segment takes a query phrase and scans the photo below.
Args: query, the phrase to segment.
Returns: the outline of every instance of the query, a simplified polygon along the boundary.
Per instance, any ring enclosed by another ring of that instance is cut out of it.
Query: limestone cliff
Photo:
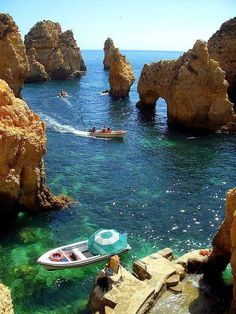
[[[12,91],[5,81],[0,80],[0,173],[0,215],[5,218],[8,215],[13,214],[21,209],[28,211],[35,211],[63,207],[69,200],[65,197],[59,197],[53,196],[47,187],[45,187],[45,177],[42,157],[46,151],[46,137],[45,126],[38,115],[32,112],[24,101],[15,97]]]
[[[73,32],[69,30],[64,32],[62,32],[60,24],[45,20],[35,24],[35,25],[28,33],[25,37],[25,44],[30,64],[30,71],[26,81],[31,81],[51,79],[61,79],[72,78],[80,76],[82,72],[86,70],[86,68],[79,49],[73,36]]]
[[[119,98],[128,96],[130,89],[131,86],[135,80],[135,79],[132,68],[128,61],[127,61],[125,56],[121,54],[117,48],[113,48],[112,51],[110,66],[109,80],[110,86],[110,94],[114,97]]]
[[[28,59],[27,59],[25,47],[21,38],[18,28],[13,20],[11,16],[1,13],[0,16],[0,78],[6,81],[12,89],[16,97],[20,97],[20,92],[23,87],[24,82],[28,72]]]
[[[14,313],[13,308],[13,306],[10,292],[8,288],[2,284],[0,282],[0,313],[5,314],[12,314]]]
[[[236,17],[229,20],[222,24],[220,28],[216,33],[212,35],[208,42],[208,48],[210,57],[219,62],[220,66],[226,73],[226,79],[229,83],[228,92],[229,98],[234,102],[236,102]]]
[[[109,70],[110,69],[110,65],[111,61],[113,48],[115,48],[113,41],[111,38],[107,38],[104,44],[104,61],[103,59],[104,68],[105,70]]]
[[[205,271],[209,276],[209,274],[214,277],[221,274],[221,272],[225,269],[227,265],[231,262],[232,271],[234,282],[233,300],[231,307],[231,313],[236,313],[236,188],[235,188],[228,191],[226,195],[225,218],[223,222],[215,236],[212,243],[213,244],[213,248],[208,260]]]
[[[228,100],[227,91],[228,84],[225,78],[225,74],[220,67],[218,63],[209,57],[207,46],[205,42],[198,40],[192,49],[175,61],[162,61],[148,65],[144,65],[138,84],[138,91],[141,99],[137,105],[140,107],[154,106],[159,97],[164,98],[167,104],[168,122],[171,124],[176,124],[187,127],[207,129],[210,130],[216,130],[222,126],[234,120],[233,115],[233,104]]]

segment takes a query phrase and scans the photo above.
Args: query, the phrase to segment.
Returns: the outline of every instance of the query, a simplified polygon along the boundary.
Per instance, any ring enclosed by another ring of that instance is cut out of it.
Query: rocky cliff
[[[104,68],[105,70],[109,70],[110,69],[110,65],[112,56],[112,52],[115,47],[112,39],[111,38],[107,38],[104,44],[104,49],[103,47],[104,53],[104,58],[103,62]]]
[[[8,288],[2,284],[0,282],[0,313],[5,314],[12,314],[14,313],[13,308],[13,306],[10,292]]]
[[[210,59],[206,43],[202,41],[198,40],[192,49],[175,61],[162,61],[155,63],[144,65],[138,84],[138,91],[140,96],[140,100],[137,105],[142,108],[155,105],[157,99],[160,97],[164,98],[167,104],[168,122],[171,124],[175,124],[187,127],[207,129],[210,130],[216,130],[229,122],[234,120],[233,115],[233,105],[229,100],[227,94],[227,89],[228,85],[225,79],[225,74],[219,66],[218,62]]]
[[[229,98],[236,104],[236,17],[222,24],[220,28],[216,33],[212,35],[208,42],[208,48],[210,57],[219,62],[220,66],[226,73],[226,79],[229,83],[228,92]]]
[[[69,30],[64,32],[62,32],[60,24],[43,20],[45,21],[38,22],[29,32],[25,37],[25,44],[30,65],[30,71],[26,81],[38,81],[50,79],[62,79],[79,77],[86,68],[79,49],[73,36],[73,32]]]
[[[130,89],[131,86],[135,80],[135,79],[132,68],[128,61],[127,61],[125,56],[121,54],[117,48],[113,48],[112,50],[112,54],[110,64],[109,82],[110,84],[110,91],[109,91],[112,96],[116,98],[120,98],[128,96]]]
[[[18,28],[13,20],[9,15],[0,13],[0,78],[6,81],[14,92],[15,96],[20,97],[20,92],[23,87],[24,82],[28,72],[28,59],[27,59],[25,47],[21,38]]]
[[[53,196],[47,187],[45,187],[45,176],[42,158],[46,151],[46,137],[45,126],[38,115],[32,112],[24,101],[15,97],[12,91],[5,81],[0,80],[0,171],[0,209],[1,221],[9,215],[13,214],[21,209],[34,212],[40,210],[58,208],[65,206],[68,201],[66,197]]]

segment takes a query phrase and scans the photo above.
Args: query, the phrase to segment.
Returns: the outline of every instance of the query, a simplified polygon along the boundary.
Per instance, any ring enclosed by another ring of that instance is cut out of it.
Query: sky
[[[191,48],[197,39],[207,40],[220,28],[221,24],[227,20],[236,16],[236,0],[119,0],[121,1],[108,0],[0,0],[0,12],[10,14],[13,18],[18,26],[21,33],[22,37],[39,21],[44,20],[50,20],[54,22],[59,22],[63,31],[71,29],[73,32],[78,45],[81,49],[103,49],[104,43],[107,37],[111,37],[115,45],[122,50],[164,50],[185,51]]]

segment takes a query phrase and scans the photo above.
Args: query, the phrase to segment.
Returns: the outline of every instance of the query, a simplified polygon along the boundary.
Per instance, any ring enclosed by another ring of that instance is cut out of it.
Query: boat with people
[[[93,137],[102,138],[122,138],[126,135],[127,131],[121,130],[115,130],[115,131],[109,128],[104,127],[103,129],[97,130],[96,131],[95,127],[89,130],[89,135]]]
[[[120,233],[115,229],[100,229],[94,233],[86,240],[63,246],[55,248],[43,254],[37,261],[37,263],[43,266],[48,270],[57,270],[76,267],[80,267],[108,259],[110,257],[115,254],[118,255],[123,254],[130,250],[131,248],[127,241],[127,233]]]
[[[59,94],[59,96],[65,98],[63,97],[68,97],[68,93],[64,90],[61,90]]]

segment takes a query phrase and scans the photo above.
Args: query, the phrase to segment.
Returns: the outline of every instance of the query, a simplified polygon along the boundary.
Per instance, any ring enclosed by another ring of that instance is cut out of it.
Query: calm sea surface
[[[138,100],[137,87],[138,77],[144,64],[162,59],[174,59],[180,56],[181,52],[135,51],[123,51],[135,71],[136,81],[132,87],[129,98],[122,100],[113,100],[107,95],[100,95],[101,91],[108,89],[108,73],[103,70],[103,51],[82,51],[88,69],[87,74],[79,80],[58,81],[25,85],[23,92],[24,98],[32,110],[38,113],[47,125],[48,150],[45,159],[47,184],[54,193],[64,193],[74,197],[75,203],[65,211],[44,213],[37,216],[21,215],[16,224],[8,234],[1,239],[0,252],[0,280],[11,288],[16,313],[86,313],[86,306],[91,288],[97,271],[104,266],[104,263],[79,269],[49,272],[34,263],[40,255],[51,248],[87,238],[91,233],[100,228],[116,228],[120,231],[127,231],[132,251],[122,258],[123,265],[131,265],[132,261],[168,246],[178,255],[192,249],[209,246],[212,238],[224,216],[225,192],[236,185],[236,135],[202,135],[167,129],[166,103],[161,98],[158,102],[154,113],[142,114],[135,106]],[[85,132],[94,125],[99,128],[105,125],[115,129],[128,130],[125,140],[101,140],[87,137]],[[66,89],[70,96],[64,100],[57,96],[61,89]]]

